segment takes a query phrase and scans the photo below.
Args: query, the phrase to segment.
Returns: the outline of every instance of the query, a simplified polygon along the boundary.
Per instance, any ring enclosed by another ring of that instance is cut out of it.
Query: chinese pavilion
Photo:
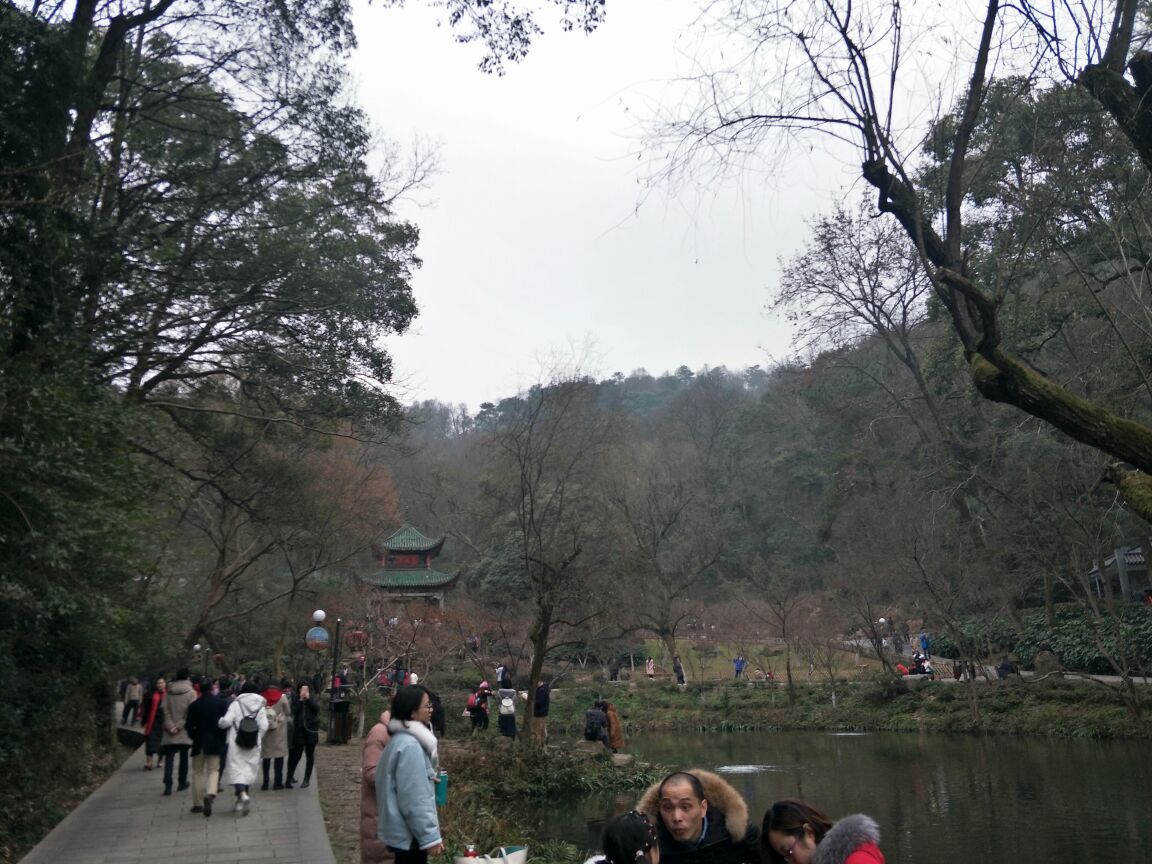
[[[434,539],[427,537],[411,525],[405,525],[379,543],[376,552],[380,569],[365,579],[368,583],[397,598],[421,598],[430,604],[435,603],[442,608],[445,594],[456,583],[459,572],[444,573],[432,568],[431,562],[441,551],[445,537]]]

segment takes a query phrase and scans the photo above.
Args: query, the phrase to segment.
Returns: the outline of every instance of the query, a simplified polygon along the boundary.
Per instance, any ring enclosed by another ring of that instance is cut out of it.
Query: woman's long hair
[[[423,685],[407,685],[398,689],[391,702],[391,718],[406,722],[411,721],[422,703],[425,696],[429,692]]]
[[[820,811],[803,801],[786,799],[773,803],[765,813],[762,824],[761,841],[763,860],[769,864],[788,864],[788,859],[779,852],[770,842],[769,831],[775,831],[801,838],[806,827],[812,830],[815,842],[819,843],[834,823]]]
[[[648,817],[643,813],[633,810],[610,819],[604,826],[602,837],[602,847],[604,851],[604,859],[611,864],[634,864],[646,856],[649,849],[656,845],[657,837],[655,829]]]

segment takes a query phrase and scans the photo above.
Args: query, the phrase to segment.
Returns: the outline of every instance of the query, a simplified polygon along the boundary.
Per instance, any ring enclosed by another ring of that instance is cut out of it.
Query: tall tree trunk
[[[794,707],[796,699],[795,689],[791,664],[791,650],[786,627],[782,626],[782,635],[785,645],[785,665],[786,677],[789,701],[790,706]]]
[[[971,719],[975,722],[980,719],[979,698],[978,690],[976,686],[975,663],[962,657],[960,662],[970,667],[967,674],[968,682],[967,692]]]
[[[1054,578],[1051,569],[1046,567],[1044,573],[1043,581],[1045,617],[1048,628],[1055,628],[1056,624],[1054,592]]]
[[[548,649],[553,610],[549,603],[538,605],[536,618],[531,629],[530,640],[533,650],[531,661],[528,688],[529,697],[524,708],[523,728],[524,732],[520,739],[526,743],[543,745],[544,741],[534,742],[534,730],[531,721],[533,715],[534,695],[537,682],[541,680],[542,671]]]
[[[658,635],[668,655],[670,663],[677,655],[677,647],[674,635],[666,630],[661,630]]]

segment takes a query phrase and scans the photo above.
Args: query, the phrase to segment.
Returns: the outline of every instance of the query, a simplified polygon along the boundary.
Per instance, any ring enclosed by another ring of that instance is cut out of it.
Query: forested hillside
[[[418,227],[397,215],[398,198],[430,182],[435,155],[380,146],[350,95],[344,63],[354,41],[349,4],[336,0],[0,2],[0,653],[0,773],[0,861],[10,860],[64,813],[62,794],[82,790],[110,736],[116,681],[188,665],[216,673],[317,671],[301,639],[317,606],[359,628],[334,661],[364,650],[366,678],[401,656],[427,670],[477,636],[519,662],[532,681],[551,658],[611,654],[644,638],[662,643],[662,663],[689,637],[755,656],[769,639],[816,667],[851,638],[879,649],[895,623],[925,628],[956,657],[978,661],[1014,649],[1024,661],[1048,646],[1067,666],[1128,676],[1152,665],[1152,615],[1134,583],[1093,575],[1118,546],[1148,547],[1152,514],[1152,309],[1148,280],[1152,81],[1147,4],[1053,9],[1077,42],[1061,41],[1036,9],[990,4],[966,45],[974,54],[963,94],[897,130],[865,56],[889,48],[888,95],[904,90],[902,5],[876,3],[858,18],[838,18],[835,3],[812,4],[808,24],[761,3],[710,4],[751,69],[700,77],[705,105],[665,128],[670,176],[693,154],[748,163],[773,133],[822,129],[858,148],[863,186],[816,220],[764,298],[796,321],[791,361],[736,371],[718,367],[590,378],[578,367],[545,374],[537,386],[475,411],[431,401],[406,407],[394,397],[388,340],[415,320]],[[450,539],[437,566],[461,574],[440,622],[399,613],[359,578],[378,568],[379,540],[405,522]],[[529,12],[480,0],[441,2],[457,40],[483,42],[486,71],[522,58],[541,28]],[[563,29],[592,32],[606,15],[603,0],[539,0]],[[792,43],[807,71],[777,82],[761,51]],[[1142,707],[1131,685],[1124,692],[1134,716]],[[749,91],[727,100],[718,82]]]
[[[394,213],[397,199],[428,181],[436,156],[418,147],[410,158],[376,134],[350,95],[345,62],[355,42],[350,5],[339,0],[77,3],[5,2],[0,3],[0,598],[0,681],[8,706],[0,715],[0,861],[10,861],[63,815],[108,742],[117,681],[131,674],[156,675],[189,664],[225,674],[247,662],[278,673],[290,631],[293,650],[325,588],[345,589],[345,571],[396,518],[396,495],[372,448],[393,436],[402,412],[389,391],[393,362],[382,339],[405,330],[418,310],[410,286],[418,229]],[[452,36],[479,44],[478,61],[491,72],[523,57],[542,28],[529,11],[509,19],[486,3],[453,2]],[[558,0],[550,18],[591,31],[603,10]]]
[[[968,659],[1062,644],[1082,668],[1125,673],[1149,662],[1147,617],[1125,612],[1144,587],[1089,575],[1118,546],[1146,544],[1147,528],[1118,486],[1127,474],[1108,453],[1078,443],[1043,420],[982,394],[972,360],[944,299],[900,223],[876,218],[873,198],[862,198],[813,221],[806,246],[787,261],[767,300],[796,323],[796,360],[769,368],[680,370],[654,377],[642,371],[598,381],[574,374],[468,414],[463,409],[426,402],[410,411],[412,456],[393,464],[401,497],[413,520],[452,535],[472,594],[495,602],[523,601],[538,625],[549,620],[557,570],[564,566],[565,606],[613,634],[643,632],[664,641],[669,657],[690,621],[717,622],[742,640],[755,633],[826,643],[856,632],[879,645],[894,620],[924,625]],[[1024,79],[1006,79],[993,86],[971,143],[982,158],[967,188],[968,267],[998,284],[997,339],[1020,363],[1097,408],[1140,423],[1148,419],[1149,304],[1144,259],[1147,171],[1081,89],[1035,89]],[[947,135],[960,118],[947,115],[929,129],[916,178],[926,189],[939,188],[948,165]]]

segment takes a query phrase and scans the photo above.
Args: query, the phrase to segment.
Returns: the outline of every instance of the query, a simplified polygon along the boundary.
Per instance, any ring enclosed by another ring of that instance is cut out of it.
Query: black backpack
[[[243,749],[252,749],[258,744],[259,728],[256,718],[259,708],[257,711],[243,717],[238,724],[235,740],[236,745]]]

